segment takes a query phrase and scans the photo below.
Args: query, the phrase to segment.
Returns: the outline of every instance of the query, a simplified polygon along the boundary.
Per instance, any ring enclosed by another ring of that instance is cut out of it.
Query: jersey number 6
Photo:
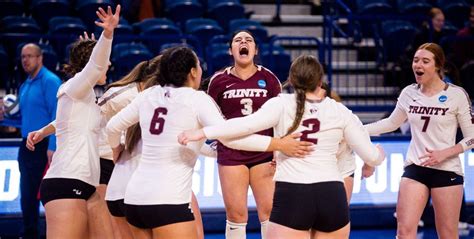
[[[151,134],[158,135],[162,133],[163,131],[165,120],[163,117],[159,117],[162,115],[160,114],[166,115],[168,111],[167,108],[161,107],[155,109],[153,117],[152,117],[149,130]]]
[[[311,134],[318,132],[320,129],[320,122],[318,119],[314,118],[310,119],[309,119],[302,121],[302,125],[309,128],[308,130],[305,130],[301,132],[301,141],[305,141],[315,143],[313,144],[317,144],[318,140],[317,138],[309,138],[308,135]]]

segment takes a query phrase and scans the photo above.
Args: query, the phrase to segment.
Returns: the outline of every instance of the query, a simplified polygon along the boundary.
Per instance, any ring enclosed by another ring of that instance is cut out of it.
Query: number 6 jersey
[[[111,147],[119,146],[121,132],[136,123],[140,123],[142,138],[142,154],[137,167],[130,179],[125,194],[124,200],[126,204],[137,205],[182,204],[191,202],[191,190],[193,169],[202,145],[205,141],[191,142],[186,146],[179,145],[177,138],[179,134],[185,130],[198,129],[204,126],[220,123],[224,121],[216,105],[208,95],[201,91],[197,91],[189,87],[167,87],[155,86],[141,92],[131,103],[110,119],[107,125],[107,135]],[[271,138],[267,136],[254,135],[256,136],[243,138],[234,141],[241,146],[254,147],[254,150],[265,150],[269,145]]]

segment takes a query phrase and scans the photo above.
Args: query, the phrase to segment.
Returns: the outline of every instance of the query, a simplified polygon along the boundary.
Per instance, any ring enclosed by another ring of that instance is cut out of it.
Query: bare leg
[[[45,210],[47,225],[47,239],[54,239],[66,238],[73,239],[80,239],[87,238],[88,228],[87,219],[88,221],[87,208],[87,204],[85,200],[79,199],[59,199],[48,202],[45,206]]]
[[[198,238],[199,239],[204,239],[204,235],[203,224],[201,214],[197,200],[196,195],[195,197],[194,191],[192,195],[191,205],[195,220]]]
[[[350,223],[349,223],[345,226],[344,227],[332,232],[328,232],[314,231],[311,238],[316,239],[345,239],[349,238],[350,230]]]
[[[417,229],[418,223],[420,219],[429,196],[429,192],[427,187],[423,184],[414,180],[408,178],[402,177],[400,184],[396,213],[397,213],[397,235],[398,239],[416,239]]]
[[[462,200],[463,190],[463,185],[456,185],[454,186],[443,187],[435,188],[431,189],[432,201],[435,213],[435,221],[438,237],[441,239],[458,238],[458,225]]]
[[[96,238],[99,239],[113,239],[113,233],[111,223],[111,218],[108,210],[104,200],[103,200],[96,191],[87,202],[88,218],[89,234],[89,238],[92,239]]]
[[[152,230],[150,229],[144,229],[136,227],[130,224],[129,223],[131,231],[134,239],[152,239],[153,237]]]
[[[122,225],[124,224],[118,224],[121,222],[114,219],[114,217],[110,214],[111,213],[107,210],[110,220],[111,229],[113,234],[113,238],[116,239],[120,239],[131,238],[126,236],[128,235],[132,236],[131,235],[128,224]],[[96,187],[98,193],[101,199],[105,201],[105,195],[106,193],[107,185],[104,184],[100,184],[100,185]],[[128,234],[122,234],[123,231],[123,233],[127,233],[128,230]],[[121,225],[124,228],[120,228]]]
[[[112,217],[112,221],[117,225],[117,229],[121,231],[118,233],[117,234],[120,234],[121,237],[119,238],[126,239],[132,239],[134,238],[130,228],[131,228],[131,226],[127,221],[125,217]],[[116,233],[114,231],[114,236]]]
[[[308,230],[296,230],[276,223],[270,222],[269,222],[267,234],[267,239],[286,239],[290,238],[295,239],[306,239],[310,238],[310,231]]]
[[[349,205],[350,203],[351,197],[352,195],[354,179],[353,177],[345,177],[344,180],[344,185],[348,202]]]
[[[197,239],[197,235],[195,222],[194,221],[190,221],[188,222],[174,223],[172,224],[159,227],[152,229],[153,239],[167,239],[171,238],[176,239]]]

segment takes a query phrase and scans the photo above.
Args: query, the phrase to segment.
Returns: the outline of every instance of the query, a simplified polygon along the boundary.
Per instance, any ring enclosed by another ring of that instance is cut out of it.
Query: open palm
[[[100,7],[96,13],[101,22],[97,21],[95,23],[96,25],[103,28],[105,31],[109,31],[112,32],[117,26],[119,22],[121,6],[117,5],[115,12],[115,14],[112,13],[112,9],[109,5],[106,12],[101,8]]]

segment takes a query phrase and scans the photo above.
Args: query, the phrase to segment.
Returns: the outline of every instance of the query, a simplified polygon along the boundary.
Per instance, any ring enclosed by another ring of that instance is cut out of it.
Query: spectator
[[[46,165],[51,159],[56,147],[56,141],[54,135],[38,144],[35,151],[31,151],[26,148],[26,142],[28,133],[39,129],[55,119],[57,102],[56,94],[61,83],[59,77],[43,66],[43,57],[42,52],[39,46],[30,42],[22,48],[21,55],[21,60],[22,66],[28,77],[24,83],[20,86],[19,94],[20,110],[22,116],[21,125],[21,132],[22,140],[19,151],[18,156],[19,169],[21,174],[20,182],[21,198],[21,207],[23,215],[23,219],[24,233],[23,238],[39,238],[39,201],[37,197],[39,188]]]

